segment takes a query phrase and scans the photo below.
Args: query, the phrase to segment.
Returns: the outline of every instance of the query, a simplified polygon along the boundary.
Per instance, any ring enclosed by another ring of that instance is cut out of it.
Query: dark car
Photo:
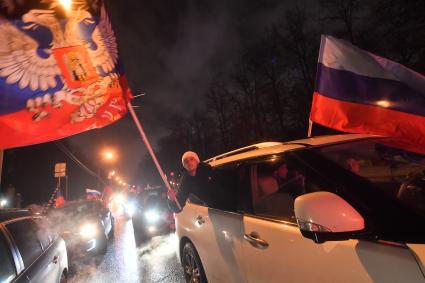
[[[68,267],[67,253],[64,240],[55,233],[51,228],[46,218],[26,210],[0,210],[0,282],[41,282],[45,283],[56,282],[66,282]]]
[[[166,199],[160,195],[154,194],[148,195],[140,195],[136,200],[136,210],[132,218],[134,231],[136,239],[148,239],[154,236],[164,234],[170,232],[170,230],[174,229],[174,220],[172,212],[169,209],[167,205]]]
[[[101,255],[106,254],[108,239],[113,236],[114,219],[109,209],[104,207],[100,201],[92,200],[70,201],[60,208],[54,209],[48,213],[49,218],[55,225],[59,233],[65,240],[70,258],[72,264],[72,259]]]

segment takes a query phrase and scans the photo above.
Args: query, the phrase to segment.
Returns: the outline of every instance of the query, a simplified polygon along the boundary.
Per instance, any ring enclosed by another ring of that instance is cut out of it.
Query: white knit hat
[[[200,161],[200,160],[198,156],[195,152],[191,151],[188,151],[184,153],[182,157],[182,163],[184,167],[184,160],[188,158],[189,157],[193,157],[196,161],[197,159],[198,164]]]

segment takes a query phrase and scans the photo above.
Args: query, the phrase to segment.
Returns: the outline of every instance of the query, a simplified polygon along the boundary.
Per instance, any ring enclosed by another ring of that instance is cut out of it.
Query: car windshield
[[[49,216],[52,222],[61,222],[67,219],[73,218],[85,217],[89,215],[95,215],[99,212],[100,204],[96,202],[92,201],[86,201],[88,202],[83,202],[71,203],[64,206],[60,208],[52,210]]]
[[[425,218],[425,155],[400,148],[394,139],[372,139],[355,141],[320,147],[312,150],[316,161],[323,160],[319,170],[334,179],[339,179],[340,183],[345,183],[349,195],[355,200],[366,205],[368,212],[373,213],[379,226],[388,232],[401,223],[410,230],[414,231],[418,220],[423,222]]]

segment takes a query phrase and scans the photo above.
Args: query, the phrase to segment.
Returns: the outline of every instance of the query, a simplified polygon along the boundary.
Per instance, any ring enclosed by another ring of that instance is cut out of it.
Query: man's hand
[[[171,189],[167,191],[167,197],[171,200],[175,200],[176,198],[176,192],[172,189]]]

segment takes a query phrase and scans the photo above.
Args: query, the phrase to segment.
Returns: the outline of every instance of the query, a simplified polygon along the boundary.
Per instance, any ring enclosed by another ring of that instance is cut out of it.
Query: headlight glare
[[[159,220],[160,216],[157,211],[150,210],[152,211],[148,211],[145,213],[145,217],[148,222],[151,223],[157,222]]]
[[[136,205],[132,202],[128,202],[126,205],[126,211],[129,217],[132,217],[136,211]]]
[[[94,224],[90,223],[86,223],[88,224],[84,224],[80,229],[79,233],[82,237],[87,238],[93,238],[97,233],[97,228]]]

